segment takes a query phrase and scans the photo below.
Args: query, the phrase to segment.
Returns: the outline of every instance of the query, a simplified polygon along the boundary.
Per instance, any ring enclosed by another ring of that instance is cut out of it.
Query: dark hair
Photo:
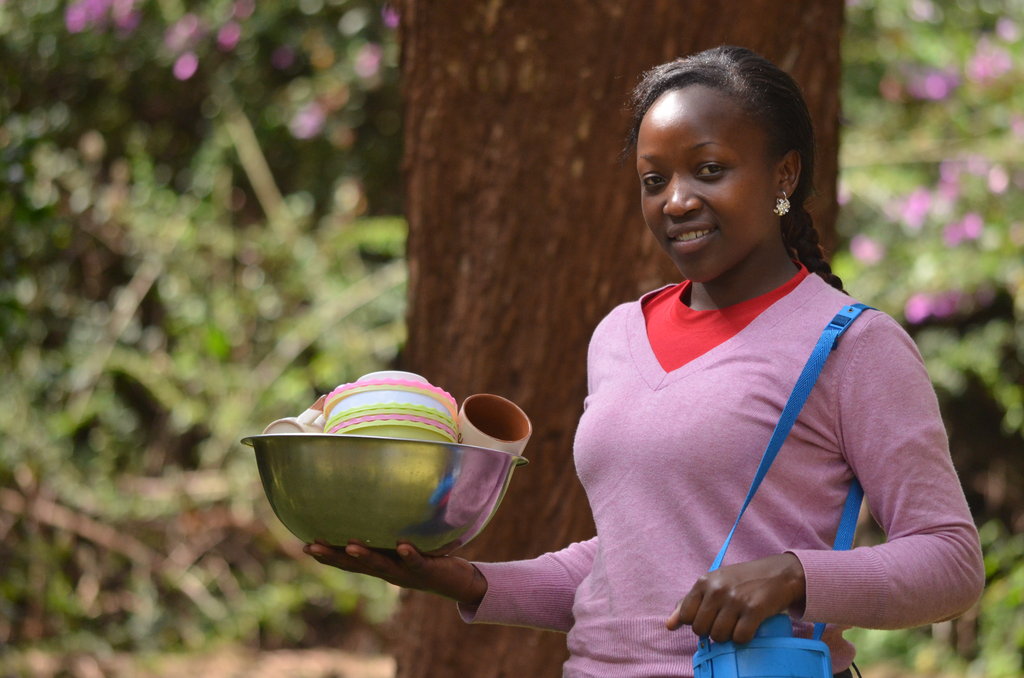
[[[780,220],[783,241],[790,254],[837,289],[843,290],[842,280],[831,271],[812,220],[804,204],[813,191],[814,156],[815,152],[813,125],[799,86],[787,73],[749,49],[733,46],[721,46],[656,66],[645,72],[634,90],[630,101],[633,112],[632,124],[627,139],[625,153],[631,153],[635,148],[641,121],[648,110],[661,95],[670,90],[679,90],[691,85],[700,85],[717,90],[731,97],[755,120],[760,122],[769,139],[769,151],[779,157],[792,150],[798,151],[801,162],[801,172],[797,186],[790,197],[791,211]]]

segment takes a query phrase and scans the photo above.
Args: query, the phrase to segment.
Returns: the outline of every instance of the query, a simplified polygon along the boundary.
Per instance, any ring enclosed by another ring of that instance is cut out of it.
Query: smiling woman
[[[764,129],[730,97],[699,85],[665,92],[653,103],[639,126],[637,145],[637,170],[640,177],[642,211],[649,229],[690,283],[688,305],[696,311],[727,307],[767,292],[788,281],[797,271],[782,240],[778,217],[770,209],[778,198],[793,193],[800,174],[800,155],[794,150],[774,158]]]
[[[748,643],[768,616],[789,612],[797,636],[807,637],[811,621],[830,624],[821,639],[830,647],[832,672],[847,677],[856,649],[841,635],[848,626],[887,628],[919,625],[958,616],[978,598],[984,579],[978,536],[955,472],[931,384],[911,339],[889,316],[867,309],[831,356],[735,540],[730,563],[709,573],[707,568],[729,529],[790,391],[820,334],[839,310],[854,303],[826,264],[805,206],[814,151],[807,108],[791,76],[748,49],[723,46],[648,71],[637,90],[632,141],[636,146],[643,215],[652,233],[686,279],[614,308],[595,329],[588,351],[588,393],[574,439],[574,465],[592,510],[597,536],[532,559],[494,563],[425,555],[406,543],[385,554],[351,543],[346,549],[310,548],[319,561],[454,599],[465,621],[523,626],[566,632],[569,653],[562,676],[624,678],[691,675],[698,636]],[[829,549],[850,487],[858,480],[890,541],[846,552]]]

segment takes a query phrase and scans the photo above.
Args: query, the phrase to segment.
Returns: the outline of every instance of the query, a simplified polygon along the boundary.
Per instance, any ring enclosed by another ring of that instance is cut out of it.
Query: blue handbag
[[[764,621],[751,641],[747,643],[724,642],[715,644],[706,636],[701,636],[693,661],[695,678],[831,678],[832,671],[829,647],[821,640],[825,623],[815,623],[812,639],[793,637],[790,619],[786,614],[778,614]],[[764,452],[753,481],[737,517],[709,571],[719,569],[740,520],[775,458],[807,399],[831,351],[835,349],[840,337],[868,306],[855,304],[843,308],[826,326],[799,376]],[[834,550],[848,550],[852,544],[863,493],[859,483],[855,477],[851,484],[833,546]]]

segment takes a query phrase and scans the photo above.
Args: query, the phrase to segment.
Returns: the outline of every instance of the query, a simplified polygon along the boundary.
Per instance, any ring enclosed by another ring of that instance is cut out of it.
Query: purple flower
[[[884,257],[885,253],[885,249],[883,245],[877,241],[865,235],[858,234],[851,239],[850,246],[850,250],[853,257],[864,264],[873,265],[881,261]]]
[[[138,27],[141,21],[141,13],[135,9],[136,0],[113,0],[110,13],[114,23],[121,33],[131,33]]]
[[[961,223],[962,231],[966,239],[973,240],[980,238],[984,229],[984,221],[980,214],[972,212],[965,215]]]
[[[939,319],[950,317],[956,313],[960,306],[964,296],[959,291],[951,290],[935,294],[916,293],[907,300],[904,307],[904,315],[907,321],[913,324],[919,324],[932,317]]]
[[[937,318],[946,318],[955,314],[960,304],[961,298],[961,294],[956,291],[947,291],[934,296],[931,300],[931,315]]]
[[[196,72],[198,68],[198,56],[193,52],[185,52],[177,58],[173,66],[173,74],[176,79],[183,81],[190,79]]]
[[[234,21],[230,21],[222,26],[218,31],[217,38],[218,47],[223,51],[228,52],[234,49],[240,40],[241,36],[241,25]]]
[[[81,3],[73,3],[66,8],[65,15],[65,26],[69,33],[79,33],[85,30],[89,27],[88,19],[84,8]]]
[[[910,16],[914,21],[923,22],[930,22],[936,19],[936,8],[931,0],[913,0],[910,4],[909,11]]]
[[[955,247],[968,240],[976,240],[981,236],[984,229],[984,220],[979,214],[971,212],[965,215],[960,221],[949,224],[943,229],[943,239],[947,246]]]
[[[975,53],[970,59],[966,67],[966,75],[972,81],[982,84],[998,78],[1008,72],[1012,67],[1012,57],[1006,49],[996,46],[986,38],[982,38],[978,43]]]
[[[1011,118],[1011,130],[1014,136],[1019,139],[1024,139],[1024,115],[1018,114],[1014,114]]]
[[[932,303],[930,297],[923,293],[916,293],[909,298],[905,304],[904,311],[904,315],[908,322],[914,324],[918,324],[930,317],[932,310]]]
[[[187,13],[166,30],[164,40],[165,46],[172,52],[177,54],[194,48],[198,42],[203,30],[201,22],[198,16],[192,13]]]
[[[385,27],[392,29],[397,28],[399,24],[400,18],[399,12],[390,4],[386,4],[381,11],[381,16]]]
[[[103,28],[109,19],[111,0],[78,0],[68,6],[65,12],[65,25],[69,32],[78,33],[90,28]]]
[[[289,123],[289,128],[293,136],[299,139],[309,139],[315,136],[321,132],[326,121],[326,113],[323,107],[319,103],[314,101],[301,108],[293,117]]]
[[[250,17],[254,13],[255,7],[255,0],[236,0],[233,6],[233,16],[238,19],[245,19]]]
[[[852,197],[852,194],[849,188],[844,182],[840,181],[837,190],[837,202],[840,206],[848,204]]]
[[[375,43],[367,43],[360,48],[356,56],[353,67],[357,75],[365,79],[372,78],[379,72],[383,53],[381,46]]]
[[[1016,43],[1020,37],[1021,33],[1017,24],[1012,20],[1007,17],[1001,17],[996,24],[995,31],[997,36],[1002,40],[1009,43]]]
[[[977,176],[986,176],[988,173],[990,168],[990,164],[988,160],[984,155],[978,154],[971,154],[966,159],[966,169],[968,173]]]
[[[936,70],[928,70],[913,75],[908,79],[907,88],[908,93],[913,97],[920,100],[939,101],[947,99],[959,85],[959,79],[956,74],[950,71]]]
[[[919,187],[912,192],[907,198],[902,208],[901,217],[906,226],[914,231],[920,230],[932,207],[932,196],[929,190],[923,187]]]
[[[990,170],[988,174],[988,187],[990,192],[997,195],[1004,193],[1008,189],[1010,181],[1010,176],[1006,169],[1001,165],[995,165]]]

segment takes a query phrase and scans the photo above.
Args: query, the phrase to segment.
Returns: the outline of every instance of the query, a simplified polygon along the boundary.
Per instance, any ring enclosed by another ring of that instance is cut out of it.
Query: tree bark
[[[400,1],[404,112],[406,211],[409,224],[409,340],[402,363],[452,392],[460,401],[474,392],[499,393],[517,402],[532,417],[535,433],[525,453],[532,462],[516,472],[500,510],[485,531],[457,554],[482,561],[530,558],[594,534],[588,506],[575,474],[570,449],[586,389],[585,358],[590,331],[612,307],[679,276],[649,235],[641,217],[633,159],[617,160],[628,126],[627,96],[642,71],[671,58],[725,43],[749,46],[791,72],[803,87],[817,127],[819,150],[815,215],[827,243],[834,242],[835,193],[842,0],[622,1],[604,0],[448,0],[444,2]],[[399,678],[558,676],[566,654],[563,634],[516,628],[463,624],[450,603],[424,594],[408,593],[394,624]]]

